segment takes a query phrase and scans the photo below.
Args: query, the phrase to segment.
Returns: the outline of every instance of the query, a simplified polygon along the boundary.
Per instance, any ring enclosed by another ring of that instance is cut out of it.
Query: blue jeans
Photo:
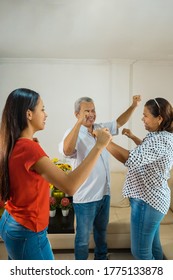
[[[103,260],[107,259],[107,251],[106,234],[107,226],[109,219],[110,197],[107,195],[103,197],[103,199],[98,201],[86,203],[73,203],[76,216],[76,225],[75,248],[75,260],[85,260],[88,258],[89,246],[89,241],[91,232],[93,231],[95,246],[94,255],[96,260]]]
[[[8,259],[15,260],[53,260],[54,258],[50,243],[47,237],[47,229],[40,232],[34,232],[26,228],[17,222],[15,220],[9,213],[5,210],[0,220],[0,234],[5,243],[6,249],[8,253]]]
[[[163,254],[161,245],[160,240],[160,233],[159,233],[161,221],[165,215],[158,211],[148,204],[143,201],[139,199],[130,198],[131,210],[131,250],[134,257],[139,260],[163,260]]]

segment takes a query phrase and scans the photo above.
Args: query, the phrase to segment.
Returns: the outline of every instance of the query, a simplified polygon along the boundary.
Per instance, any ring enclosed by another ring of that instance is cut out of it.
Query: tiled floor
[[[119,249],[111,251],[108,255],[108,258],[111,260],[133,260],[133,258],[129,250],[123,249],[121,250]],[[74,255],[72,250],[58,250],[54,251],[55,260],[74,260]],[[7,253],[4,245],[3,242],[0,241],[0,260],[7,260]],[[93,260],[93,254],[92,251],[89,255],[89,260]]]

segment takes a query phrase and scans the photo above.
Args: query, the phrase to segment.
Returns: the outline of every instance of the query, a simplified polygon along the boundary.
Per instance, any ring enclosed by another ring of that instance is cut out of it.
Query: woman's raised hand
[[[103,148],[105,148],[109,143],[112,139],[112,136],[108,128],[100,128],[102,129],[98,129],[93,131],[93,135],[95,136],[97,140],[96,141],[96,145],[98,145],[98,147]]]

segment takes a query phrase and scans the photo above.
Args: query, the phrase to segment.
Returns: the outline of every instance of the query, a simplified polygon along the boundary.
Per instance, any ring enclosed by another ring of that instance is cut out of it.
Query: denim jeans
[[[163,260],[163,254],[161,245],[160,240],[160,233],[159,233],[161,221],[165,215],[158,211],[148,204],[143,201],[139,199],[130,198],[131,210],[131,250],[134,257],[139,260]]]
[[[8,259],[15,260],[53,260],[54,258],[50,243],[47,237],[47,229],[40,232],[34,232],[26,228],[17,222],[15,220],[9,213],[5,210],[0,220],[0,234],[5,243],[6,249],[8,253]]]
[[[86,203],[73,203],[76,216],[76,225],[75,248],[75,260],[85,260],[88,258],[89,246],[89,241],[91,232],[93,231],[94,238],[95,244],[95,249],[94,251],[95,259],[99,260],[103,260],[107,259],[107,251],[106,234],[107,226],[109,219],[110,197],[107,195],[103,197],[103,199],[98,201]]]

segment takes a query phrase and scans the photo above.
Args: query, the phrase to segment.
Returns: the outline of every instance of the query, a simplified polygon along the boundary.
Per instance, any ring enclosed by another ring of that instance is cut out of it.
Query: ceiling
[[[132,59],[173,60],[173,0],[0,0],[0,58],[46,58],[69,59]]]

